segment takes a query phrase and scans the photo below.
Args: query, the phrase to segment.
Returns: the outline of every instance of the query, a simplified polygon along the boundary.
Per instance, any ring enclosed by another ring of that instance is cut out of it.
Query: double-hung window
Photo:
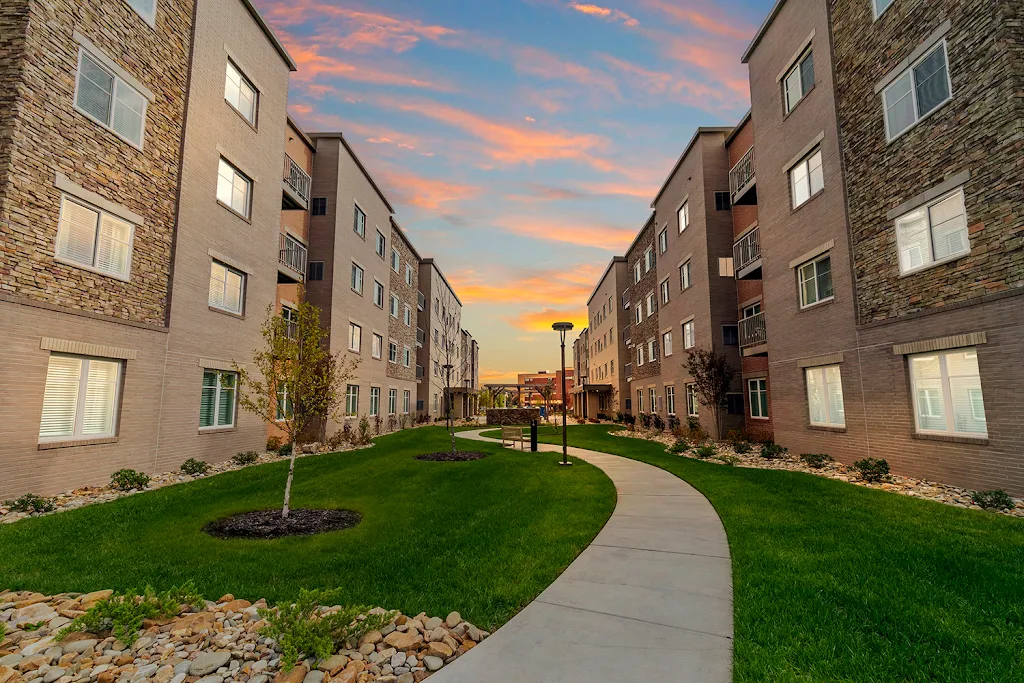
[[[810,90],[815,83],[813,51],[809,48],[797,61],[787,74],[784,80],[784,90],[785,108],[787,115]]]
[[[361,348],[361,340],[362,330],[361,326],[355,323],[350,323],[350,329],[348,349],[353,352],[360,352]]]
[[[927,54],[894,80],[882,93],[884,109],[887,140],[892,140],[932,112],[951,99],[951,84],[949,75],[946,44],[943,40]]]
[[[637,389],[637,412],[643,414],[643,389]]]
[[[647,315],[648,317],[652,316],[655,312],[657,307],[657,302],[654,293],[650,293],[647,298]]]
[[[411,352],[410,347],[404,345],[403,350],[403,366],[407,368],[411,367]]]
[[[389,341],[388,354],[388,361],[397,365],[399,352],[398,351],[398,344],[393,341]]]
[[[845,411],[841,378],[840,365],[809,368],[805,370],[810,418],[810,424],[815,426],[836,427],[845,427]]]
[[[664,254],[667,250],[668,246],[668,233],[667,229],[661,231],[659,235],[659,247],[660,253]]]
[[[696,417],[698,414],[699,403],[697,397],[695,385],[691,383],[685,385],[685,390],[687,409],[687,415]]]
[[[825,255],[803,265],[798,268],[798,275],[800,294],[800,303],[802,309],[833,298],[833,286],[830,256]]]
[[[217,261],[212,261],[209,287],[208,306],[221,310],[240,315],[242,314],[244,306],[245,274],[240,271],[230,267]]]
[[[405,305],[403,315],[403,322],[406,327],[411,327],[411,308],[409,305]]]
[[[55,253],[57,257],[113,277],[129,280],[134,225],[66,196],[62,198],[58,233]]]
[[[645,252],[644,257],[644,273],[649,272],[655,265],[655,255],[653,246],[648,248]]]
[[[642,323],[643,319],[643,307],[642,302],[638,302],[635,306],[635,313],[636,323],[638,324]]]
[[[674,385],[665,385],[665,395],[666,411],[668,415],[675,415],[675,402]]]
[[[641,367],[644,363],[644,348],[642,344],[638,344],[636,348],[637,348],[637,365]]]
[[[383,284],[376,280],[374,280],[374,305],[381,309],[385,308],[384,307],[385,293]]]
[[[390,298],[390,316],[397,320],[399,316],[400,301],[397,295],[392,294]]]
[[[392,270],[396,273],[400,273],[400,254],[397,249],[392,249],[391,258],[391,266]]]
[[[658,412],[658,405],[656,389],[654,388],[649,388],[649,394],[650,408],[651,412]]]
[[[411,406],[411,392],[408,390],[403,390],[403,414],[409,414]]]
[[[672,355],[673,351],[673,344],[672,331],[667,332],[663,333],[663,355],[667,357]]]
[[[821,149],[817,149],[793,167],[789,172],[792,194],[793,208],[799,207],[811,198],[824,189]]]
[[[369,416],[376,416],[380,414],[381,387],[371,387],[370,392],[370,397]]]
[[[200,409],[200,428],[205,429],[233,427],[235,422],[236,389],[238,377],[236,373],[210,369],[206,369],[203,376]]]
[[[151,26],[155,25],[156,10],[157,0],[126,0],[127,4],[131,7]]]
[[[277,400],[275,420],[279,422],[291,418],[293,409],[292,395],[289,393],[287,384],[282,384],[278,387],[277,394]]]
[[[406,284],[412,286],[413,276],[413,270],[412,265],[406,264],[405,273],[405,280]]]
[[[353,262],[351,273],[351,289],[359,294],[363,293],[364,269]]]
[[[346,393],[345,414],[348,416],[354,416],[358,415],[359,407],[359,385],[348,384],[346,388]]]
[[[256,89],[253,85],[229,59],[226,68],[225,93],[225,100],[247,121],[254,126],[256,126],[258,94]]]
[[[360,207],[357,204],[354,208],[354,220],[353,227],[356,234],[365,239],[366,215]]]
[[[658,360],[658,353],[659,345],[656,340],[653,339],[648,341],[648,356],[649,362],[654,362]]]
[[[636,261],[638,262],[634,266],[634,272],[633,274],[634,284],[639,282],[642,276],[641,265],[640,261]]]
[[[932,265],[957,258],[970,253],[970,247],[963,191],[959,189],[896,219],[897,246],[901,273],[905,274],[926,268]]]
[[[679,267],[679,271],[680,291],[683,291],[687,289],[691,286],[691,263],[688,261]]]
[[[661,296],[661,300],[662,304],[668,304],[670,301],[670,283],[668,279],[667,279],[662,282],[660,286]]]
[[[397,389],[389,389],[388,402],[388,415],[395,415],[397,412],[397,405],[398,401],[397,396]]]
[[[383,350],[383,338],[380,334],[373,333],[372,338],[371,356],[375,359],[381,359]]]
[[[118,399],[122,362],[97,358],[51,354],[48,364],[39,432],[40,443],[76,439],[106,438],[115,436],[117,427]]]
[[[148,102],[145,96],[118,76],[113,68],[108,68],[109,61],[80,48],[75,99],[75,109],[141,150],[143,143],[144,127]]]
[[[962,348],[955,350],[915,355],[909,357],[917,432],[925,434],[938,434],[987,437],[987,424],[976,348]]]
[[[689,221],[689,213],[688,202],[684,202],[677,212],[679,234],[681,233],[688,227]]]
[[[695,347],[695,325],[694,321],[688,321],[682,325],[683,340],[684,344],[684,349],[691,349]]]
[[[376,232],[375,245],[375,253],[382,259],[386,259],[386,238],[379,230]]]
[[[757,419],[768,419],[768,408],[767,379],[761,378],[748,380],[748,394],[750,409],[750,417]]]
[[[219,162],[217,193],[217,200],[222,204],[241,216],[248,219],[250,215],[252,188],[252,180],[223,158]]]

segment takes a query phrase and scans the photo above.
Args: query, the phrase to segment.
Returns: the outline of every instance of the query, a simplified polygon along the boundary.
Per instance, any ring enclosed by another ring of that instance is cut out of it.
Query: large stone
[[[223,683],[224,679],[221,675],[212,674],[198,679],[195,683]]]
[[[415,676],[411,673],[404,673],[397,677],[396,683],[415,683]]]
[[[64,669],[59,667],[53,667],[42,677],[43,683],[53,683],[66,674]]]
[[[214,672],[221,667],[227,665],[231,658],[231,652],[201,652],[192,662],[188,671],[189,675],[198,676],[205,676]]]
[[[113,591],[108,589],[109,590],[103,590],[91,592],[81,596],[80,603],[83,609],[87,609],[99,601],[108,599],[113,595]]]
[[[304,664],[300,663],[293,668],[292,670],[287,672],[282,670],[276,676],[273,683],[302,683],[308,671],[307,667]]]
[[[307,673],[304,677],[302,683],[323,683],[325,675],[325,672],[318,670],[312,670]]]
[[[11,620],[15,625],[26,624],[35,624],[43,621],[47,622],[58,615],[55,609],[44,603],[35,603],[14,610]]]
[[[23,673],[35,670],[50,663],[50,659],[44,655],[34,655],[22,659],[18,664],[18,669]]]
[[[0,658],[0,667],[15,667],[24,657],[24,655],[20,653],[11,653]]]
[[[433,656],[446,659],[454,653],[453,649],[443,642],[431,642],[428,647],[426,654],[429,656]]]
[[[0,666],[0,683],[23,683],[24,680],[20,673],[8,666]]]
[[[451,612],[445,620],[446,625],[450,628],[454,628],[459,625],[462,621],[461,615],[457,612]]]
[[[331,683],[356,683],[365,668],[364,662],[359,661],[353,661],[341,672],[336,676],[332,676]]]
[[[397,631],[390,634],[386,637],[384,642],[398,650],[407,650],[415,647],[423,642],[423,638],[419,633],[413,632],[399,632]]]
[[[441,626],[444,622],[441,618],[437,617],[432,617],[425,622],[424,627],[427,631],[432,631],[437,628]]]
[[[221,611],[228,612],[241,612],[252,605],[249,601],[242,599],[236,599],[228,602],[221,607]]]
[[[24,646],[21,650],[21,653],[26,657],[42,653],[44,652],[52,646],[54,642],[54,636],[48,636],[28,645]]]
[[[48,597],[46,595],[39,593],[33,593],[16,602],[14,606],[17,609],[23,608],[32,605],[48,601]]]
[[[424,664],[428,671],[436,671],[440,669],[444,664],[444,662],[440,657],[428,656],[424,658]]]
[[[344,668],[348,664],[349,660],[347,656],[340,654],[335,654],[329,658],[320,662],[317,667],[320,670],[332,674],[332,675]]]
[[[366,633],[360,638],[359,643],[361,645],[369,643],[370,644],[375,644],[379,642],[383,639],[382,633],[378,630],[374,630]]]

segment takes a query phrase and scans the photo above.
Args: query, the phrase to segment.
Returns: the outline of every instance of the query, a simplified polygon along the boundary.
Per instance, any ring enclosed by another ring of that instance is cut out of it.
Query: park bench
[[[502,446],[504,447],[508,441],[513,448],[516,441],[520,442],[521,450],[525,450],[525,443],[528,438],[526,434],[526,429],[522,427],[518,427],[502,426]]]

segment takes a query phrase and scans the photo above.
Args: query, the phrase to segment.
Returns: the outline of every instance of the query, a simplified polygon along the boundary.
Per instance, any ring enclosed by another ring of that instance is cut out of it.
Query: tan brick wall
[[[629,285],[632,272],[623,258],[612,261],[591,297],[588,307],[590,323],[587,342],[594,352],[587,351],[587,366],[578,376],[587,376],[587,384],[611,385],[613,389],[611,408],[600,412],[611,414],[625,411],[625,399],[630,398],[628,385],[626,381],[625,364],[632,362],[622,333],[631,323],[632,308],[627,309],[622,306],[622,297]],[[597,339],[608,340],[600,351],[596,350]],[[598,325],[593,324],[598,317],[604,317]],[[593,406],[596,411],[599,404],[595,397]],[[588,412],[589,417],[596,416],[596,412]]]

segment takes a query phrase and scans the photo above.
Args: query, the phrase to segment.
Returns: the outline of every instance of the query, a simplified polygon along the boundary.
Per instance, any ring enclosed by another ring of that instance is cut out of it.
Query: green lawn
[[[207,522],[239,512],[280,506],[288,461],[245,469],[52,516],[28,519],[0,528],[0,587],[54,592],[172,586],[193,579],[204,596],[214,599],[227,592],[249,599],[265,597],[272,601],[296,596],[300,587],[341,588],[345,601],[443,616],[454,610],[485,629],[499,626],[552,582],[600,530],[615,506],[614,485],[595,467],[558,468],[550,459],[479,444],[490,456],[482,460],[458,463],[416,461],[415,454],[448,448],[449,437],[442,427],[427,427],[380,438],[372,449],[298,459],[292,507],[343,507],[362,512],[363,522],[352,529],[315,536],[268,541],[215,539],[200,531]]]
[[[967,682],[1024,681],[1024,524],[1020,520],[925,501],[801,473],[735,468],[666,454],[660,444],[608,435],[608,426],[569,427],[569,444],[633,458],[662,468],[689,482],[708,497],[725,523],[733,561],[735,628],[735,680],[739,682],[789,681],[960,681]],[[560,442],[560,437],[544,437],[544,441]]]

